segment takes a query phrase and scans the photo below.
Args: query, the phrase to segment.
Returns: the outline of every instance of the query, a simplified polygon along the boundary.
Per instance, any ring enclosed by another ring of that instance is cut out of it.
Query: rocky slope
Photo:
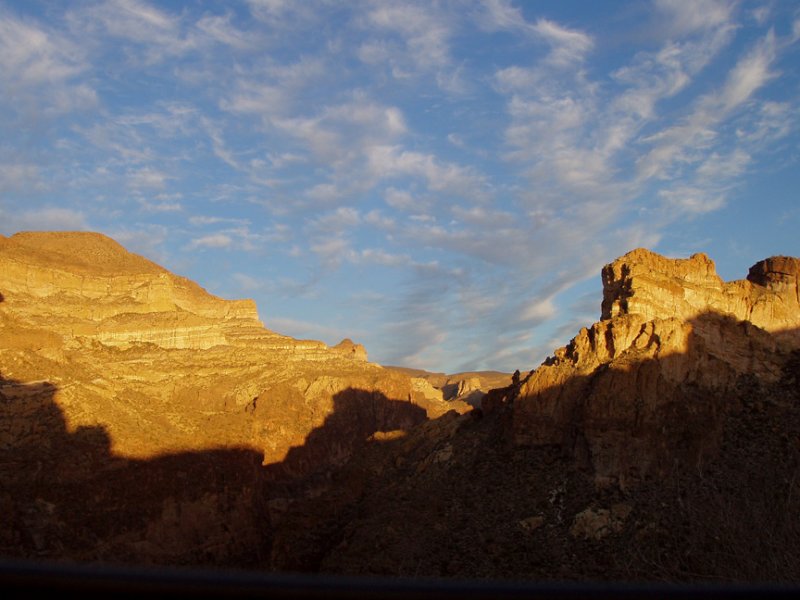
[[[724,283],[715,272],[713,261],[701,253],[686,259],[671,260],[639,248],[603,268],[604,292],[601,321],[581,331],[566,347],[560,349],[522,385],[514,407],[514,436],[518,444],[547,445],[552,443],[590,463],[598,483],[615,483],[624,487],[648,477],[663,476],[675,461],[699,465],[714,455],[720,444],[722,415],[736,408],[727,396],[744,375],[768,384],[779,380],[788,352],[800,347],[800,260],[786,257],[769,258],[752,267],[747,280]]]
[[[469,406],[429,397],[417,391],[410,378],[368,362],[364,347],[347,340],[332,348],[314,340],[297,340],[264,329],[252,300],[221,300],[191,282],[125,250],[110,238],[94,233],[22,233],[0,240],[0,501],[10,518],[0,524],[0,555],[182,563],[236,564],[256,561],[262,541],[269,538],[269,515],[294,500],[276,485],[264,487],[267,480],[321,476],[344,461],[377,432],[403,430],[453,409],[465,412]]]
[[[95,234],[26,234],[0,239],[0,512],[0,556],[99,562],[231,566],[269,571],[525,580],[776,581],[800,582],[800,494],[796,490],[800,465],[800,259],[774,256],[753,266],[746,280],[723,283],[706,255],[672,260],[639,248],[604,267],[601,319],[536,368],[522,373],[445,375],[386,368],[367,362],[366,350],[347,339],[334,348],[266,331],[249,303],[223,301]],[[477,394],[482,408],[442,399]],[[490,377],[500,386],[485,392]]]
[[[800,507],[796,486],[800,469],[800,310],[797,303],[798,259],[779,257],[757,263],[746,281],[722,283],[707,256],[675,261],[638,249],[604,268],[603,319],[578,335],[536,369],[522,375],[517,383],[488,392],[482,410],[465,415],[451,414],[418,427],[401,439],[385,441],[338,474],[338,488],[294,507],[277,527],[270,563],[287,569],[353,574],[528,580],[770,582],[800,581],[800,554],[796,547]]]
[[[480,407],[482,399],[490,390],[507,386],[511,383],[512,374],[495,371],[486,371],[464,372],[450,374],[430,372],[426,370],[392,366],[386,368],[411,376],[417,389],[432,397],[441,398],[448,401],[456,400],[464,402],[474,407]]]

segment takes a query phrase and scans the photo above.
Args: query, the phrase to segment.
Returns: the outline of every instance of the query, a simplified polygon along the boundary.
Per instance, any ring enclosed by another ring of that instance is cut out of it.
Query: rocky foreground
[[[774,256],[753,266],[746,280],[724,283],[705,254],[674,261],[640,248],[604,267],[601,319],[537,367],[516,377],[479,372],[455,377],[369,364],[364,348],[347,340],[335,347],[290,338],[264,329],[250,301],[224,301],[95,233],[27,233],[0,240],[0,556],[112,564],[236,567],[261,571],[545,581],[800,581],[800,490],[796,489],[800,450],[800,259]]]

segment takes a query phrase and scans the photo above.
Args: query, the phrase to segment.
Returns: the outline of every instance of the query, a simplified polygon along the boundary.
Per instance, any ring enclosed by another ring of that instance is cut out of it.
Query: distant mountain
[[[386,368],[400,372],[416,379],[424,381],[434,388],[441,391],[442,399],[447,400],[461,400],[473,406],[480,406],[481,399],[489,390],[506,386],[511,383],[512,374],[496,371],[476,371],[448,374],[396,366],[387,366]]]

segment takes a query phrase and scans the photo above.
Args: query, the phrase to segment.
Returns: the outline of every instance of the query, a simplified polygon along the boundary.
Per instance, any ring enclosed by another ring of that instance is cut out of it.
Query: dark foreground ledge
[[[696,586],[649,584],[611,584],[531,583],[379,578],[362,578],[282,574],[166,568],[134,568],[0,560],[0,588],[4,599],[14,597],[35,597],[42,592],[58,598],[68,595],[84,599],[99,598],[263,598],[288,599],[302,598],[339,599],[364,599],[368,598],[410,600],[438,598],[469,599],[552,598],[563,600],[590,598],[610,598],[628,600],[643,598],[703,598],[714,597],[749,598],[761,596],[795,598],[800,594],[800,586],[743,585],[739,586],[700,585]]]

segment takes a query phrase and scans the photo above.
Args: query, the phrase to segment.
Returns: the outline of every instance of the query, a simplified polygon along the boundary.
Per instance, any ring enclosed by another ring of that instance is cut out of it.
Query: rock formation
[[[490,390],[507,386],[511,380],[511,373],[492,371],[465,372],[450,374],[429,372],[423,370],[398,367],[386,367],[409,375],[418,381],[417,386],[427,394],[443,398],[444,400],[462,402],[474,407],[479,407],[482,399]]]
[[[16,556],[75,557],[164,563],[241,561],[243,552],[255,552],[251,534],[231,529],[232,525],[268,524],[256,537],[263,541],[273,509],[292,500],[277,484],[264,493],[264,481],[319,476],[340,464],[378,432],[403,430],[453,409],[467,411],[468,405],[447,403],[418,391],[409,377],[368,362],[364,347],[347,340],[332,348],[315,340],[298,340],[264,329],[251,300],[224,300],[128,251],[108,237],[92,233],[23,233],[0,239],[0,329],[0,475],[6,509],[21,516],[6,534],[17,541],[4,549]],[[108,515],[112,505],[133,521],[108,522],[101,547],[87,541],[97,535],[88,524],[94,513]],[[120,508],[136,473],[153,481],[139,508]],[[107,506],[68,500],[78,487]],[[203,532],[221,532],[204,551]],[[64,550],[63,534],[84,541]],[[232,483],[224,493],[213,486],[227,476]],[[167,473],[177,463],[183,479],[173,481]],[[200,483],[193,478],[204,467],[210,475]]]
[[[367,361],[368,357],[366,350],[363,345],[355,343],[347,337],[336,345],[332,347],[332,349],[338,351],[345,356],[351,357],[357,360]]]
[[[800,307],[799,283],[800,259],[789,257],[772,257],[761,261],[749,269],[748,279],[724,283],[716,273],[714,262],[704,254],[698,253],[687,259],[669,259],[644,249],[636,249],[603,268],[602,277],[604,287],[601,319],[606,320],[621,314],[638,314],[649,319],[673,317],[687,321],[707,312],[726,314],[740,321],[747,321],[771,333],[790,332],[798,327]]]
[[[534,370],[514,373],[435,373],[369,364],[364,348],[347,339],[334,347],[265,330],[251,302],[221,300],[97,234],[39,234],[0,239],[0,557],[104,563],[200,566],[315,573],[529,580],[800,581],[800,493],[800,368],[798,258],[773,257],[757,263],[744,281],[722,282],[704,254],[678,261],[637,249],[603,268],[602,317]],[[480,411],[458,399],[482,395]]]
[[[662,476],[676,463],[699,465],[713,457],[719,446],[723,413],[737,408],[725,399],[743,377],[753,377],[770,384],[780,377],[788,352],[800,346],[800,305],[798,293],[799,259],[774,256],[753,266],[747,280],[725,283],[717,276],[713,262],[701,253],[686,259],[669,259],[641,248],[630,252],[602,269],[604,289],[601,321],[581,330],[567,346],[559,349],[524,383],[514,406],[514,435],[518,444],[556,445],[590,465],[599,484],[616,483],[626,486],[652,476]]]
[[[795,259],[768,258],[752,270],[749,281],[724,283],[716,276],[712,262],[702,255],[676,261],[639,249],[605,267],[603,317],[534,370],[514,376],[484,396],[481,410],[462,415],[449,413],[371,448],[341,469],[336,488],[292,507],[277,530],[271,563],[290,570],[347,574],[504,579],[526,581],[791,582],[800,581],[800,494],[796,493],[800,466],[800,353],[797,337]]]

